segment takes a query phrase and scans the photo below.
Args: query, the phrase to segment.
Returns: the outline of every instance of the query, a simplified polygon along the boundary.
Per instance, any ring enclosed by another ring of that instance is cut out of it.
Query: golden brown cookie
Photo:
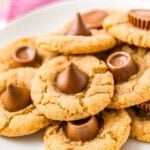
[[[102,150],[107,150],[105,149],[113,150],[120,149],[122,146],[126,141],[127,140],[130,133],[130,126],[131,120],[127,113],[123,110],[109,110],[107,111],[103,111],[102,113],[102,117],[104,121],[104,123],[102,127],[100,128],[98,133],[96,137],[93,139],[89,141],[84,142],[80,141],[74,141],[67,137],[64,128],[65,128],[64,125],[54,126],[49,127],[46,132],[44,136],[44,141],[46,150],[66,150],[70,149],[75,150],[90,150],[92,149],[97,150],[101,149]]]
[[[106,107],[110,102],[113,95],[114,89],[114,82],[112,74],[108,71],[106,66],[104,62],[100,60],[93,56],[88,55],[86,56],[60,56],[46,63],[38,70],[32,83],[31,94],[34,103],[40,111],[42,113],[48,118],[56,120],[75,120],[87,117],[91,115],[95,115]],[[71,71],[71,76],[67,74],[68,75],[63,75],[62,80],[58,80],[58,77],[69,65],[71,61],[78,69],[71,68],[72,72]],[[78,75],[82,72],[88,78],[87,82],[83,89],[79,83],[85,77]],[[60,81],[66,84],[61,86],[65,92],[63,92],[59,89],[61,84]],[[81,91],[76,91],[78,88],[82,88]],[[71,80],[66,81],[67,77]],[[65,93],[67,88],[68,93]],[[75,90],[73,88],[71,87],[75,87]],[[57,83],[59,87],[58,89]],[[70,93],[70,89],[72,90]],[[77,87],[76,86],[77,83]]]
[[[107,15],[107,12],[100,10],[94,10],[89,12],[82,15],[78,13],[77,12],[76,17],[73,21],[69,21],[65,26],[61,32],[54,35],[46,35],[38,38],[36,42],[36,45],[37,49],[44,49],[48,51],[49,52],[56,52],[68,54],[83,54],[99,52],[108,50],[116,45],[116,42],[114,38],[107,33],[102,29],[101,28],[102,23],[104,19]]]
[[[44,50],[39,50],[35,48],[35,38],[31,38],[28,37],[24,38],[23,38],[16,40],[5,46],[0,49],[0,53],[3,55],[0,55],[0,72],[4,71],[8,71],[6,70],[13,68],[21,67],[25,66],[38,67],[44,62],[56,56],[56,54],[54,53],[48,52]],[[23,58],[21,60],[29,55],[29,57],[33,57],[33,60],[31,60],[28,62],[22,62],[18,59],[15,58],[19,56]],[[24,52],[24,57],[23,54],[23,50]],[[22,57],[21,55],[22,52]],[[30,56],[33,55],[35,56]],[[32,54],[33,53],[35,54]]]
[[[119,46],[113,50],[107,53],[102,54],[98,54],[101,59],[102,57],[106,60],[108,60],[108,56],[109,57],[116,52],[126,52],[128,55],[129,53],[132,59],[133,59],[137,66],[137,72],[134,72],[134,74],[129,74],[133,69],[131,68],[128,69],[128,68],[119,74],[114,74],[114,78],[117,79],[121,76],[122,73],[126,77],[128,74],[130,75],[128,79],[125,78],[125,80],[121,82],[116,82],[115,85],[115,90],[114,95],[111,102],[108,107],[117,109],[124,108],[139,104],[150,99],[150,62],[149,64],[150,56],[149,49],[140,48],[124,44]],[[124,57],[120,57],[122,60],[123,62]]]
[[[130,136],[137,139],[138,140],[148,142],[150,142],[150,118],[146,118],[146,115],[144,118],[142,115],[142,117],[138,115],[135,111],[131,109],[129,112],[130,115],[132,120],[131,127],[131,131]]]
[[[20,87],[30,90],[31,82],[33,78],[36,71],[36,69],[30,68],[26,67],[28,68],[23,68],[13,69],[6,72],[4,72],[0,74],[0,135],[11,137],[21,136],[30,134],[34,133],[43,128],[49,124],[49,120],[44,117],[37,109],[32,103],[28,103],[26,107],[22,105],[24,104],[23,103],[22,99],[18,99],[20,98],[20,93],[21,92],[19,86]],[[19,92],[15,89],[14,91],[14,86],[16,89],[16,85],[18,89],[19,88]],[[25,97],[26,95],[26,90],[24,95]],[[8,89],[8,84],[9,86],[11,83],[11,87],[10,85]],[[18,107],[20,108],[18,110],[17,106]],[[21,107],[23,106],[24,108]]]
[[[36,45],[37,49],[41,50],[44,49],[48,51],[49,52],[53,52],[69,54],[78,54],[93,53],[103,51],[105,51],[115,46],[116,42],[115,39],[104,31],[102,30],[93,30],[95,31],[91,31],[93,35],[91,36],[76,36],[66,35],[68,36],[62,35],[46,35],[38,38],[36,42]]]
[[[135,17],[131,19],[129,16],[129,13],[131,12],[116,12],[114,13],[113,13],[104,20],[103,25],[104,28],[109,34],[118,39],[129,44],[135,45],[140,47],[149,48],[150,48],[150,31],[149,29],[141,28],[143,26],[144,28],[144,23],[142,20],[142,19],[145,15],[143,13],[143,17],[140,20],[140,21],[136,19],[139,19],[138,17],[141,15],[141,12],[137,14],[136,13],[136,18]],[[137,23],[142,23],[139,27],[132,22],[134,21]],[[147,22],[145,22],[145,26],[148,26]],[[148,20],[148,19],[149,18],[145,19]],[[148,13],[147,16],[148,18]]]

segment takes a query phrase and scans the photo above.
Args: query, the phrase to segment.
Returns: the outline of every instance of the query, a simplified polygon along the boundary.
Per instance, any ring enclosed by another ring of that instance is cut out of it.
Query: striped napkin
[[[37,8],[53,2],[57,0],[10,0],[10,4],[9,9],[7,16],[7,20],[9,21],[16,18],[17,17],[18,17],[28,12],[30,12],[35,9]]]
[[[35,9],[48,4],[52,3],[56,1],[59,1],[57,0],[9,0],[9,7],[6,13],[7,13],[6,16],[6,20],[9,21],[10,21],[20,16],[22,16],[22,15],[32,11]],[[5,15],[4,13],[3,15]]]

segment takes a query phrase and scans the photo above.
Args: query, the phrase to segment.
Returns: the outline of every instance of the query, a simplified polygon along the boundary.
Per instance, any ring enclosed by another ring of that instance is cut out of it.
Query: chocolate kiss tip
[[[11,112],[17,111],[24,108],[30,104],[31,104],[30,91],[26,88],[22,86],[15,86],[11,84],[10,83],[7,87],[6,91],[3,93],[2,98],[2,102],[5,109]]]
[[[130,23],[134,25],[134,26],[139,28],[141,29],[150,30],[150,10],[146,9],[148,10],[144,9],[132,9],[134,10],[130,10],[128,14],[128,18]]]
[[[67,122],[66,131],[67,136],[72,140],[77,141],[87,141],[91,140],[95,138],[99,131],[99,123],[96,117],[94,116],[84,119],[71,122]]]
[[[78,67],[72,63],[70,63],[68,67],[58,75],[57,79],[56,84],[59,90],[65,93],[70,94],[81,92],[84,89],[88,82],[88,77],[85,73],[78,69]]]
[[[23,47],[21,47],[17,49],[13,55],[13,59],[17,62],[23,64],[29,63],[33,61],[35,59],[36,53],[35,49],[31,47],[27,46]]]
[[[77,35],[90,36],[91,34],[90,30],[88,29],[83,21],[83,20],[80,14],[78,13],[77,12],[76,17],[71,26],[67,32],[66,35]]]
[[[127,81],[130,77],[138,72],[138,67],[136,63],[128,53],[120,51],[112,53],[110,56],[109,55],[106,61],[107,65],[109,69],[112,73],[114,76],[116,82],[119,83],[117,82],[122,82]]]

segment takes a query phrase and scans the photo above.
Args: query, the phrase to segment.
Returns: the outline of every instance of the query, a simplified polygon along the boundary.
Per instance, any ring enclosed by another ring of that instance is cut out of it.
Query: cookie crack
[[[12,114],[6,118],[8,119],[4,126],[0,129],[0,133],[1,132],[8,127],[10,123],[13,118],[19,115],[23,115],[27,114],[31,112],[35,109],[35,106],[32,105],[27,107],[29,107],[29,109],[25,109],[19,112]],[[31,107],[31,108],[30,109],[30,107]]]

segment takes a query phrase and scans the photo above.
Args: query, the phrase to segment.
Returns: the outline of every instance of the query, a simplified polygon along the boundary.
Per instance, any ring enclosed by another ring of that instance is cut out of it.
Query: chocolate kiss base
[[[17,62],[23,64],[25,64],[33,62],[36,56],[36,52],[34,48],[30,47],[21,47],[19,48],[15,51],[15,52],[13,56],[13,59]]]
[[[146,112],[142,110],[136,106],[134,106],[133,109],[137,116],[139,117],[147,120],[148,119],[149,121],[150,117],[150,112]]]
[[[79,70],[77,66],[72,63],[70,63],[68,67],[58,75],[57,79],[56,84],[59,90],[63,92],[68,94],[72,94],[80,92],[84,89],[88,82],[88,78],[86,74],[80,70]]]
[[[94,138],[95,138],[99,131],[99,123],[96,117],[94,116],[84,119],[76,121],[71,122],[67,122],[66,129],[65,131],[67,135],[71,140],[76,141],[88,141],[93,139]]]
[[[112,53],[107,59],[106,62],[109,69],[112,73],[114,76],[116,84],[117,83],[123,82],[128,80],[130,77],[138,72],[138,65],[136,63],[131,57],[128,53],[120,51]]]
[[[15,86],[11,84],[9,84],[6,90],[3,94],[2,97],[2,101],[3,107],[7,110],[11,112],[13,112],[17,111],[26,107],[32,103],[30,95],[30,91],[26,88],[21,86]]]
[[[142,111],[146,113],[150,113],[150,99],[149,101],[142,103],[138,105],[137,104],[137,108],[138,108]]]
[[[78,13],[77,12],[76,17],[71,27],[70,27],[65,35],[77,35],[90,36],[91,34],[90,30],[88,29],[84,23],[80,14]]]

